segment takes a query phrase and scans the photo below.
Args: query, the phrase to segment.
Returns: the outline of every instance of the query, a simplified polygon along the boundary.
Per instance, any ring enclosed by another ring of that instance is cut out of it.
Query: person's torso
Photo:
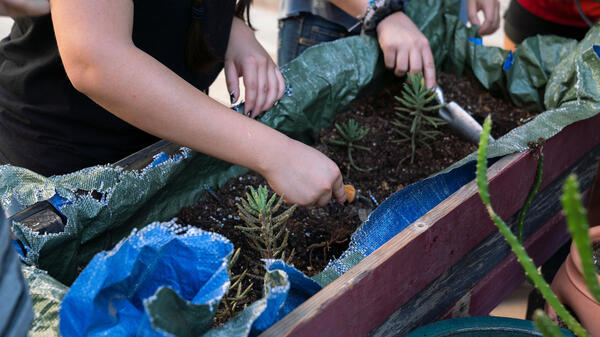
[[[122,121],[76,90],[68,79],[59,55],[50,15],[41,17],[17,19],[9,36],[0,43],[0,158],[5,156],[11,164],[26,167],[44,175],[65,173],[91,165],[113,162],[154,142],[156,138]],[[133,39],[135,46],[152,56],[187,81],[202,90],[207,89],[222,67],[222,63],[199,77],[193,75],[186,66],[185,53],[187,33],[191,18],[191,0],[176,1],[170,0],[134,0]],[[205,12],[203,23],[205,35],[215,54],[222,58],[226,51],[235,4],[233,0],[204,1]]]
[[[518,0],[519,4],[524,8],[533,14],[545,20],[564,25],[579,27],[587,27],[588,25],[582,17],[578,10],[574,0]],[[593,0],[579,0],[582,9],[585,14],[593,23],[600,19],[600,2]]]

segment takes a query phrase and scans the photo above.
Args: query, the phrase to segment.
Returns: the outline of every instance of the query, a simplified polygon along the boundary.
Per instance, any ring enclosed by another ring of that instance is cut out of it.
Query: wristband
[[[379,23],[388,16],[393,13],[404,10],[404,0],[371,0],[368,5],[365,14],[359,18],[359,22],[362,26],[362,33],[369,35],[375,35],[376,28]]]

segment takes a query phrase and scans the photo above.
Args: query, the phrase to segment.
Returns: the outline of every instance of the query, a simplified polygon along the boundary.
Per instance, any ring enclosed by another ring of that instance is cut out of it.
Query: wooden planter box
[[[476,184],[473,180],[419,219],[357,265],[300,306],[260,336],[313,336],[317,331],[319,336],[402,336],[416,328],[439,319],[471,315],[486,315],[523,282],[524,278],[521,268],[491,221],[477,194]],[[592,185],[600,150],[600,115],[569,126],[547,141],[543,148],[545,157],[544,174],[542,186],[528,214],[525,225],[526,247],[537,264],[543,263],[569,238],[560,209],[559,195],[565,178],[571,171],[578,174],[582,191],[587,191]],[[537,163],[532,152],[505,156],[491,166],[488,172],[492,202],[497,213],[513,225],[517,222],[517,215],[528,194],[534,179]],[[47,201],[30,207],[10,218],[25,223],[31,222],[32,229],[44,223],[50,232],[63,230],[65,222]],[[173,154],[180,148],[176,145],[162,141],[116,163],[126,169],[141,169],[151,162],[155,154],[162,152]]]
[[[279,336],[365,336],[402,336],[416,328],[437,320],[454,317],[486,315],[523,282],[524,277],[521,267],[493,223],[478,196],[476,183],[473,181],[463,187],[358,264],[263,333],[262,337]],[[569,173],[577,173],[583,191],[589,190],[595,175],[600,149],[600,115],[571,125],[547,141],[543,148],[545,159],[542,187],[530,209],[525,224],[526,248],[536,263],[541,265],[569,239],[559,201],[563,181]],[[492,204],[499,215],[513,225],[534,181],[537,163],[532,151],[520,154],[508,155],[491,166],[488,172]]]

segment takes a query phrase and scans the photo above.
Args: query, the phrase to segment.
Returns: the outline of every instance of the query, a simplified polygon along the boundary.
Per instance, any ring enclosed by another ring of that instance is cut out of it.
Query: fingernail
[[[235,90],[233,90],[230,94],[230,98],[231,104],[234,104],[235,102]]]
[[[252,115],[252,110],[248,111],[246,115],[249,117]]]
[[[273,105],[273,106],[277,106],[279,102],[280,101],[275,101]]]

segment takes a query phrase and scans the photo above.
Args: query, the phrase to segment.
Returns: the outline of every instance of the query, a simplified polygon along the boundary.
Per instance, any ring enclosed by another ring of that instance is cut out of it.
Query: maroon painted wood
[[[303,304],[263,334],[263,336],[310,336],[317,332],[322,336],[363,336],[377,326],[447,269],[458,261],[489,235],[496,230],[478,196],[473,181],[462,188],[335,281]],[[510,156],[493,165],[489,170],[491,199],[497,214],[506,219],[516,213],[525,201],[535,175],[537,161],[530,152],[524,154]],[[590,119],[573,124],[549,140],[544,146],[545,164],[542,188],[550,183],[600,142],[600,115]],[[486,290],[487,284],[482,283],[477,295]]]

